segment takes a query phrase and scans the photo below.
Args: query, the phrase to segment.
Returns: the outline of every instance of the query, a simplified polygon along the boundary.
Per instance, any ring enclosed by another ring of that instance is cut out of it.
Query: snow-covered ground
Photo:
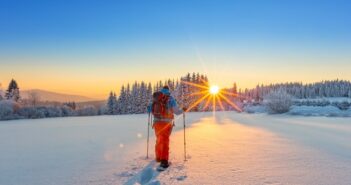
[[[351,118],[305,117],[282,115],[250,114],[230,112],[217,112],[214,117],[212,113],[187,113],[187,144],[188,160],[183,162],[183,141],[182,118],[178,117],[175,129],[171,138],[171,157],[172,165],[166,172],[158,173],[154,169],[157,164],[152,160],[154,141],[152,137],[150,146],[151,159],[145,159],[146,147],[146,115],[113,116],[83,117],[8,121],[0,122],[0,184],[32,185],[51,184],[189,184],[349,184],[351,180]]]

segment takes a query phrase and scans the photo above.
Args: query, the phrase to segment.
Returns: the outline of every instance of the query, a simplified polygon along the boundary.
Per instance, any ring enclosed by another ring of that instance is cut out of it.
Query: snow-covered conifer
[[[20,98],[20,93],[19,88],[17,83],[13,78],[10,82],[7,90],[5,96],[7,100],[13,100],[17,103]]]
[[[124,84],[121,88],[119,97],[117,103],[118,101],[118,105],[117,108],[118,106],[117,113],[120,114],[126,114],[127,112],[127,94]]]
[[[107,114],[111,115],[114,114],[116,105],[115,104],[115,98],[117,97],[115,97],[113,92],[111,91],[107,101]]]
[[[14,113],[17,106],[18,108],[18,106],[15,101],[9,100],[2,100],[4,101],[0,101],[0,120],[4,120],[13,119],[14,117]]]

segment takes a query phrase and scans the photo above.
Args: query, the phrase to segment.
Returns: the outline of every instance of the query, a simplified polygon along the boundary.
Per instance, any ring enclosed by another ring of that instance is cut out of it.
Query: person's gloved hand
[[[150,113],[151,113],[152,109],[151,110],[151,106],[147,106],[147,112]]]

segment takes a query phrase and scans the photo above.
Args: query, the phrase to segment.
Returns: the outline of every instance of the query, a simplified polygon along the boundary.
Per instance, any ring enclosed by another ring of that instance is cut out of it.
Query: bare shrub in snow
[[[23,118],[35,119],[40,118],[45,118],[45,112],[41,111],[41,110],[34,107],[23,107],[18,110],[19,117],[20,115]]]
[[[26,118],[33,119],[49,117],[63,117],[72,116],[76,115],[74,110],[67,106],[57,107],[43,107],[45,106],[37,107],[30,106],[28,107],[22,107],[17,111],[19,116],[22,118]]]
[[[61,111],[60,107],[46,107],[48,115],[47,113],[47,117],[62,117],[62,109]]]
[[[61,107],[62,115],[63,117],[74,116],[76,115],[75,112],[70,106],[65,105]]]
[[[37,92],[33,91],[32,91],[28,93],[28,99],[27,97],[29,105],[35,107],[37,106],[40,100],[40,96]]]
[[[335,102],[334,105],[335,106],[341,110],[345,110],[349,109],[349,108],[351,105],[349,102],[345,101],[341,102]]]
[[[98,115],[98,110],[93,106],[86,106],[78,110],[77,111],[78,115],[81,116],[91,116]]]
[[[267,109],[269,113],[275,114],[279,114],[284,113],[289,111],[291,106],[292,106],[292,97],[286,91],[282,89],[278,89],[278,90],[272,92],[265,97],[265,104]]]

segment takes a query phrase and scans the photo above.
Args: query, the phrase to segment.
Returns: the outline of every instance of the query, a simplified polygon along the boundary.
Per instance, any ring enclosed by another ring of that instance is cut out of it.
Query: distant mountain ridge
[[[96,99],[84,96],[78,95],[66,94],[54,92],[38,89],[32,89],[30,90],[23,90],[19,93],[21,94],[21,98],[25,99],[28,98],[29,93],[33,92],[39,95],[40,99],[40,101],[46,101],[65,102],[71,101],[80,102],[95,101]]]

